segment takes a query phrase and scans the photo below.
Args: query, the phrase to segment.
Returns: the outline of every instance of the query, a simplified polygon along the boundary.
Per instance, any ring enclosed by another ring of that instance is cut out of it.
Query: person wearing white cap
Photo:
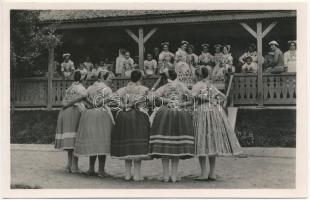
[[[278,48],[279,45],[277,41],[273,41],[269,42],[270,49],[272,53],[273,58],[270,67],[266,69],[266,72],[275,73],[280,73],[284,72],[284,59],[282,51]]]
[[[186,41],[182,41],[181,44],[180,48],[178,50],[175,54],[175,70],[178,76],[178,79],[182,82],[187,86],[189,86],[192,82],[191,74],[191,70],[189,64],[187,63],[187,59],[188,55],[187,50],[186,52],[189,43]]]
[[[288,41],[289,49],[284,54],[284,66],[287,70],[287,72],[296,72],[296,41]]]
[[[73,61],[70,60],[70,58],[71,54],[69,53],[64,53],[63,56],[64,61],[61,64],[61,72],[63,76],[67,79],[68,78],[70,78],[74,71],[75,70]]]

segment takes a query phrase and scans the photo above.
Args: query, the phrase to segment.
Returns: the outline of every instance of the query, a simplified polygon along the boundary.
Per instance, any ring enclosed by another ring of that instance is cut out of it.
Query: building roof
[[[161,16],[165,15],[184,14],[207,12],[209,11],[180,10],[47,10],[45,11],[41,11],[39,18],[43,22],[61,21],[65,22],[74,21],[87,21],[91,20],[107,18],[140,17]]]
[[[56,24],[60,28],[76,28],[81,27],[76,24],[83,24],[83,27],[93,28],[99,26],[121,26],[142,25],[157,24],[196,23],[211,22],[234,21],[258,19],[266,19],[283,18],[296,17],[296,11],[292,10],[45,10],[40,12],[39,18],[42,24]]]

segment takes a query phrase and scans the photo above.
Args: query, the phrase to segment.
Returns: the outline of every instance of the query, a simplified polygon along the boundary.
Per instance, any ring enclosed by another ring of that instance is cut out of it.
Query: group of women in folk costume
[[[167,83],[157,89],[150,90],[141,84],[142,73],[138,70],[133,70],[131,74],[131,82],[126,86],[117,90],[113,95],[109,86],[112,76],[107,72],[101,72],[98,76],[99,80],[85,90],[85,88],[77,98],[71,98],[59,115],[56,138],[56,148],[68,149],[58,144],[64,144],[67,138],[60,136],[65,136],[66,132],[76,132],[76,142],[74,138],[68,152],[74,152],[74,156],[90,156],[88,175],[95,175],[94,164],[98,155],[99,165],[98,175],[102,177],[106,176],[104,168],[106,156],[110,154],[112,158],[122,159],[125,163],[125,180],[143,181],[141,173],[141,161],[156,158],[162,159],[163,171],[163,181],[169,181],[176,182],[179,159],[187,159],[198,155],[201,167],[201,175],[199,179],[215,180],[215,156],[221,156],[234,155],[240,153],[241,149],[235,134],[228,122],[227,117],[219,102],[226,97],[208,81],[208,70],[205,66],[194,71],[199,81],[194,85],[192,90],[188,89],[186,85],[179,80],[178,75],[173,69],[162,71]],[[68,130],[63,128],[72,122],[72,115],[65,115],[66,111],[76,115],[74,119],[75,126]],[[206,156],[209,156],[211,166],[210,174],[206,170]],[[109,106],[116,107],[117,111],[114,119],[111,113]],[[76,108],[81,101],[86,106],[84,111]],[[148,107],[155,107],[149,116]],[[76,161],[72,169],[78,170]],[[133,165],[134,172],[132,177],[131,169]],[[73,84],[68,90],[72,90]],[[76,78],[78,84],[78,74]]]
[[[202,66],[206,67],[209,71],[209,75],[218,79],[223,79],[226,72],[233,73],[235,72],[235,68],[233,65],[233,58],[231,54],[231,45],[225,45],[223,46],[219,44],[214,45],[215,52],[213,56],[209,51],[209,44],[201,44],[202,49],[201,53],[198,57],[194,52],[194,46],[190,44],[186,41],[182,41],[176,53],[174,54],[169,51],[169,42],[165,42],[161,43],[162,47],[162,52],[159,54],[158,65],[161,73],[164,69],[174,69],[178,75],[178,79],[182,82],[188,87],[192,87],[195,82],[197,78],[195,72],[195,70]]]

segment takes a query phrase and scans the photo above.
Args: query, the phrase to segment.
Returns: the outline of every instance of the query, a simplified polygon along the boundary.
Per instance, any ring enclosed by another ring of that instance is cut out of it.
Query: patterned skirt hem
[[[129,155],[127,156],[119,156],[121,157],[115,156],[111,156],[111,158],[116,159],[125,160],[129,159],[128,160],[130,159],[135,160],[149,160],[151,159],[149,155]]]
[[[164,156],[179,157],[183,157],[190,158],[196,156],[193,154],[187,153],[181,154],[177,154],[163,153],[149,153],[150,156]]]
[[[74,153],[75,156],[82,157],[97,156],[101,156],[105,155],[106,156],[110,156],[110,153],[98,153],[86,154],[82,154]]]
[[[227,157],[240,155],[244,152],[240,151],[239,152],[231,153],[216,153],[202,154],[196,154],[195,156],[199,157],[202,156],[214,156],[223,157]]]

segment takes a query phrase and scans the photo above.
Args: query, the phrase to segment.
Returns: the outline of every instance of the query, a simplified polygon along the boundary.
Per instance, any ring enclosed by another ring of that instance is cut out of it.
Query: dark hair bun
[[[169,77],[168,78],[172,80],[175,80],[177,77],[177,72],[176,74],[175,70],[171,69],[168,70],[168,75]]]
[[[202,67],[201,70],[201,74],[202,78],[204,78],[208,77],[209,73],[208,69],[206,67]]]
[[[136,82],[140,80],[142,76],[142,74],[140,70],[133,70],[131,73],[131,80],[132,82]]]
[[[82,76],[80,71],[75,71],[74,74],[74,81],[80,81],[81,80],[81,76]]]

